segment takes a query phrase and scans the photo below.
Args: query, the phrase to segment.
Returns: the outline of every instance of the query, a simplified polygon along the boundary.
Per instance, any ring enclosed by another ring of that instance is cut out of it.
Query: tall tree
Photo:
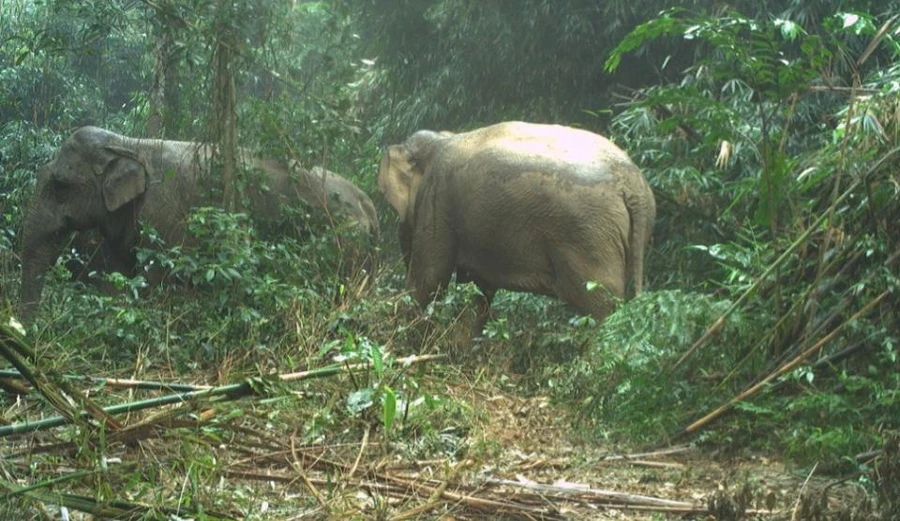
[[[218,140],[222,172],[223,194],[223,203],[226,209],[234,210],[237,205],[235,186],[237,135],[237,100],[235,84],[235,63],[238,40],[234,4],[231,0],[217,0],[216,8],[215,37],[213,60],[214,64],[214,78],[212,84],[213,114],[213,127]]]
[[[153,70],[148,91],[148,109],[147,136],[158,138],[172,137],[176,135],[177,114],[180,105],[178,84],[179,76],[179,53],[178,36],[186,32],[186,23],[175,1],[144,2],[153,11],[151,16],[153,45]]]

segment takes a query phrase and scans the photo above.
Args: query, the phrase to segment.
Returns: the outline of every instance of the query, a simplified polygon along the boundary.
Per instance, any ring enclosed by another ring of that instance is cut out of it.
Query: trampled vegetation
[[[0,390],[0,518],[60,519],[62,509],[127,519],[351,519],[900,519],[900,231],[900,3],[875,1],[684,3],[608,1],[339,0],[330,2],[122,1],[11,0],[0,4]],[[463,131],[509,120],[563,124],[607,135],[638,164],[655,192],[657,215],[644,292],[601,322],[577,315],[556,299],[501,291],[481,338],[469,340],[474,285],[454,285],[423,313],[406,292],[396,216],[376,187],[381,150],[420,129]],[[15,321],[22,271],[22,232],[39,170],[74,130],[89,124],[129,136],[216,143],[223,152],[212,171],[221,181],[187,223],[197,245],[165,244],[156,229],[145,227],[135,276],[100,270],[70,246],[50,270],[36,319],[19,335]],[[274,228],[242,211],[252,179],[226,151],[238,146],[308,167],[320,164],[350,180],[374,200],[380,220],[374,281],[346,268],[353,242],[334,230],[335,221],[298,202]]]

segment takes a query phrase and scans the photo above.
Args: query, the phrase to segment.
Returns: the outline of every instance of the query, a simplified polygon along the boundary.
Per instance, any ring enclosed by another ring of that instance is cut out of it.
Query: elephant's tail
[[[641,293],[644,280],[644,259],[650,244],[656,215],[655,201],[649,184],[641,177],[642,187],[637,194],[626,195],[625,199],[631,223],[626,261],[628,278],[630,278],[633,289],[632,297],[637,296]]]

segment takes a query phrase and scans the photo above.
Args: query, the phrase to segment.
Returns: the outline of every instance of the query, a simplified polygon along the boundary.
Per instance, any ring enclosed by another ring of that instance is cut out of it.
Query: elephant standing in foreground
[[[95,127],[83,127],[74,132],[64,143],[53,160],[38,171],[35,195],[26,218],[23,231],[22,274],[19,314],[24,323],[30,322],[41,297],[45,274],[61,253],[72,232],[98,231],[103,240],[102,264],[106,269],[134,275],[136,267],[135,247],[139,246],[141,226],[152,225],[167,246],[190,244],[192,239],[186,235],[187,216],[193,207],[211,203],[207,194],[212,186],[209,165],[214,149],[212,145],[184,142],[129,138]],[[308,171],[292,163],[254,158],[241,149],[239,165],[250,168],[250,179],[245,194],[250,204],[249,213],[255,218],[274,221],[280,217],[281,207],[302,201],[336,219],[345,219],[365,235],[377,235],[378,224],[374,206],[369,197],[346,179],[320,168]]]
[[[378,187],[400,217],[400,241],[407,267],[407,283],[415,299],[424,307],[441,292],[455,270],[458,282],[475,282],[484,296],[479,303],[476,334],[481,334],[492,298],[498,288],[556,296],[579,311],[602,320],[625,295],[630,281],[635,295],[642,290],[644,256],[651,238],[656,209],[652,189],[627,154],[603,137],[586,131],[561,126],[506,122],[463,133],[418,131],[401,144],[389,147],[381,160]],[[588,288],[588,282],[599,283],[600,287]]]

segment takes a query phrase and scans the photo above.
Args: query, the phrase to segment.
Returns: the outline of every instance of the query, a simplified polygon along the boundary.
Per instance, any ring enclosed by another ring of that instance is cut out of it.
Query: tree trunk
[[[154,43],[153,49],[154,69],[149,92],[149,115],[147,127],[147,137],[162,139],[171,139],[177,135],[177,127],[180,103],[178,87],[179,55],[175,37],[186,30],[185,21],[171,11],[175,8],[167,2],[158,2],[150,5],[153,11],[151,20]]]
[[[147,126],[147,137],[162,139],[166,137],[166,124],[168,108],[166,104],[166,97],[168,81],[168,73],[170,66],[170,59],[174,42],[171,34],[163,27],[157,27],[153,51],[154,59],[154,70],[149,93],[149,116]]]
[[[228,0],[219,0],[217,5],[218,9],[218,19],[216,31],[215,60],[215,76],[213,85],[214,125],[222,169],[223,205],[226,210],[234,211],[238,205],[235,187],[236,155],[236,93],[234,75],[235,48],[237,43],[234,25],[235,21],[232,3]]]

